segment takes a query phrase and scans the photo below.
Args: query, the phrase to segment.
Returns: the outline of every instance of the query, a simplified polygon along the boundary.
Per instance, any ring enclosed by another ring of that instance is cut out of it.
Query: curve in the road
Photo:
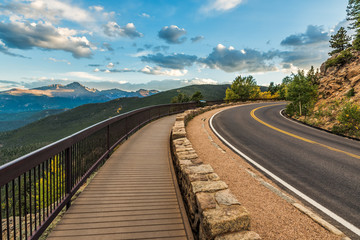
[[[253,104],[229,109],[216,113],[210,120],[210,125],[215,134],[227,145],[252,164],[279,183],[360,237],[360,230],[356,225],[360,223],[359,216],[360,212],[359,199],[360,188],[359,174],[360,164],[358,160],[360,156],[360,146],[353,141],[306,127],[283,118],[279,113],[286,104]],[[346,196],[351,199],[344,199]]]
[[[256,117],[255,112],[260,109],[265,107],[276,106],[281,104],[276,104],[274,105],[266,106],[262,106],[252,110],[250,114],[251,114],[252,118],[264,125],[277,131],[287,135],[301,140],[308,143],[315,144],[333,151],[345,154],[351,157],[353,157],[359,159],[360,159],[360,156],[355,154],[350,153],[336,148],[331,147],[321,143],[305,138],[280,129],[269,124]]]

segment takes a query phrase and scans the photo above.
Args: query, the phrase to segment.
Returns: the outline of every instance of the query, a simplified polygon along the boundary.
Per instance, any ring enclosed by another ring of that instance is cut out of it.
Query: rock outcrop
[[[341,66],[334,66],[326,68],[326,63],[322,63],[320,70],[320,76],[321,76],[319,88],[319,100],[317,105],[337,99],[341,99],[345,97],[349,91],[353,88],[356,95],[351,100],[359,102],[360,100],[360,52],[352,52],[354,58],[350,62],[345,64]],[[333,58],[337,56],[333,56]]]

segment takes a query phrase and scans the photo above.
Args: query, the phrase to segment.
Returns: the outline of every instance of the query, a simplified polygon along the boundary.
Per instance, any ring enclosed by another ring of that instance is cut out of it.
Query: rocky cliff
[[[325,102],[337,99],[339,100],[345,98],[351,89],[353,89],[355,95],[351,98],[354,101],[360,102],[360,52],[352,52],[353,58],[349,62],[341,65],[326,67],[326,62],[321,65],[320,72],[321,77],[320,82],[319,89],[319,102],[316,104],[318,105]],[[336,57],[336,55],[329,59],[331,60]]]
[[[340,55],[335,55],[322,64],[320,70],[320,81],[318,91],[319,95],[312,114],[309,116],[298,119],[312,125],[341,134],[360,138],[360,78],[360,52],[356,51],[351,51],[352,58],[338,64],[332,64],[332,66],[328,63],[332,61]]]

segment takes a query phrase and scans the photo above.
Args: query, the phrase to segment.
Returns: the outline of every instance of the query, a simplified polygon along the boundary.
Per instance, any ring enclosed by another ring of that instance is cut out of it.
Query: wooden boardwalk
[[[85,239],[89,240],[94,239],[193,239],[186,215],[181,201],[178,197],[179,193],[174,182],[174,174],[170,165],[169,138],[170,130],[174,122],[175,116],[170,116],[156,121],[147,125],[132,136],[116,150],[91,182],[76,200],[50,235],[48,239],[74,239],[78,240]]]

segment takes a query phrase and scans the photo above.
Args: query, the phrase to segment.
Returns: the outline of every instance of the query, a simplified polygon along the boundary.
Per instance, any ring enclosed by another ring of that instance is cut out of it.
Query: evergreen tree
[[[191,97],[190,100],[196,102],[200,102],[200,99],[201,101],[204,97],[200,91],[196,91]]]
[[[333,49],[335,49],[328,54],[331,56],[342,51],[351,46],[350,42],[351,38],[352,37],[347,36],[347,32],[344,27],[341,27],[336,34],[331,36],[330,43],[330,47]]]
[[[353,43],[353,47],[358,50],[360,50],[360,0],[349,0],[347,8],[347,20],[351,22],[349,29],[354,29],[356,33],[355,36]]]

